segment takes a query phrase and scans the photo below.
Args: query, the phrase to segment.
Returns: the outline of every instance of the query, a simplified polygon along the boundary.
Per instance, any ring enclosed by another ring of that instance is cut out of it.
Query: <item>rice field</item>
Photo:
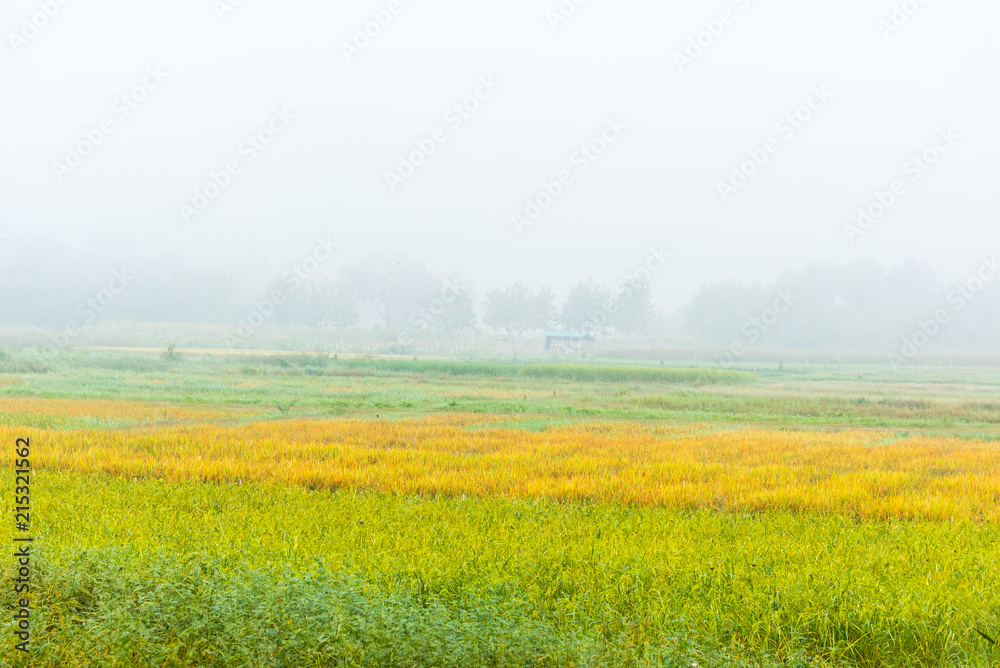
[[[992,525],[931,522],[859,522],[845,517],[779,512],[752,515],[551,501],[388,495],[349,490],[311,490],[285,485],[217,485],[78,475],[48,470],[40,472],[39,534],[45,543],[37,625],[50,630],[38,636],[35,665],[118,666],[337,665],[388,666],[691,666],[886,666],[992,665],[995,655],[976,629],[996,637],[995,564],[1000,555]]]
[[[46,445],[36,458],[36,468],[173,481],[194,480],[206,483],[276,483],[315,489],[361,489],[401,495],[475,496],[489,498],[543,498],[568,502],[607,502],[677,509],[713,508],[721,511],[755,513],[772,510],[844,515],[860,519],[924,519],[944,521],[995,522],[1000,518],[1000,448],[990,442],[918,436],[899,438],[875,431],[817,432],[714,428],[710,425],[658,427],[623,421],[550,426],[538,431],[521,429],[500,417],[445,416],[392,420],[298,420],[262,421],[240,426],[188,425],[119,430],[62,430],[36,433],[36,440]],[[0,427],[0,439],[12,443],[18,431]]]
[[[917,382],[804,373],[723,385],[694,375],[620,380],[490,372],[411,363],[399,368],[290,358],[169,361],[111,354],[56,360],[42,371],[9,354],[0,381],[0,442],[30,436],[33,448],[34,616],[31,655],[4,653],[0,665],[77,666],[1000,666],[1000,596],[997,592],[1000,459],[991,408],[1000,394],[989,375],[978,372]],[[4,628],[12,639],[14,601],[6,598]],[[14,572],[5,565],[1,587],[12,591]],[[14,495],[2,495],[10,517]],[[13,484],[12,458],[3,471]]]

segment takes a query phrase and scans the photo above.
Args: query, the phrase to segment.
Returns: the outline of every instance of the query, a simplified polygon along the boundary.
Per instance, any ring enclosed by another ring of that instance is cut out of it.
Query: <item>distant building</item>
[[[593,337],[588,333],[584,332],[558,331],[547,331],[542,333],[545,338],[545,349],[550,350],[553,342],[576,342],[578,351],[580,349],[580,343],[585,342],[590,342],[594,341]]]

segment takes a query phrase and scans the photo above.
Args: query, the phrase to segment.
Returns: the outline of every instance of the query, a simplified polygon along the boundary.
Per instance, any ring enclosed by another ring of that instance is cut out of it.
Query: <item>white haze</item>
[[[36,1],[15,0],[0,10],[0,82],[0,229],[3,253],[35,252],[54,241],[81,251],[107,246],[112,255],[226,271],[248,282],[271,280],[327,233],[343,244],[338,266],[385,249],[404,251],[441,275],[458,272],[482,291],[516,281],[564,290],[583,277],[611,283],[643,262],[650,246],[665,247],[673,261],[653,282],[658,306],[676,309],[704,282],[730,278],[758,282],[813,261],[847,262],[868,256],[887,268],[909,257],[929,263],[943,280],[968,276],[986,253],[1000,250],[996,189],[1000,140],[1000,40],[995,39],[1000,6],[989,0],[927,1],[904,27],[885,40],[877,24],[892,13],[893,2],[756,0],[744,11],[728,0],[668,3],[639,0],[588,0],[556,31],[544,16],[558,1],[401,0],[402,12],[350,65],[340,47],[387,1],[245,0],[221,21],[211,0],[146,3],[122,0],[72,0],[15,54],[8,35],[40,7]],[[275,107],[287,107],[297,118],[190,226],[183,225],[177,207],[232,157],[247,134],[264,126]],[[607,118],[621,118],[628,129],[531,228],[518,235],[510,216],[567,164],[576,146],[597,135]],[[843,228],[871,198],[897,178],[904,162],[950,126],[961,138],[864,236],[849,244]],[[813,86],[826,86],[835,95],[727,204],[722,202],[715,184],[774,132],[777,120],[804,102]],[[51,164],[110,112],[114,99],[140,82],[149,66],[159,66],[169,76],[62,184],[55,178]],[[481,76],[493,76],[501,87],[393,194],[383,174],[442,122],[447,108],[473,92]],[[694,64],[679,74],[673,55],[726,7],[739,17]]]

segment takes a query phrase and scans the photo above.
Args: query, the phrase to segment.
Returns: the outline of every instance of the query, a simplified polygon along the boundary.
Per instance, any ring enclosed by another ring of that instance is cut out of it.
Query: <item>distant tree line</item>
[[[487,293],[483,306],[484,324],[499,332],[516,335],[553,328],[597,334],[641,332],[651,325],[655,316],[649,284],[639,282],[625,286],[615,295],[608,287],[596,283],[589,279],[577,283],[569,292],[561,307],[557,307],[555,293],[545,286],[536,292],[520,283],[515,283],[503,289],[495,289]]]
[[[784,348],[894,352],[916,337],[923,348],[992,351],[1000,347],[1000,280],[971,277],[954,285],[941,283],[928,265],[908,261],[888,271],[869,260],[845,265],[819,264],[782,274],[770,284],[714,283],[703,285],[680,312],[690,337],[682,344],[741,351]],[[381,254],[341,267],[335,276],[314,280],[277,278],[265,293],[280,289],[284,299],[267,316],[268,324],[343,329],[367,327],[402,333],[409,338],[445,336],[486,328],[503,336],[521,338],[551,329],[589,332],[594,335],[642,336],[654,332],[665,316],[655,311],[650,285],[638,280],[611,288],[589,279],[578,281],[560,302],[552,288],[528,286],[519,281],[484,293],[477,307],[473,287],[455,276],[435,276],[420,262],[399,254]],[[108,306],[101,301],[108,291],[107,263],[97,263],[49,249],[37,249],[35,253],[7,258],[0,268],[0,324],[62,328],[68,321],[80,325],[109,320],[235,324],[262,296],[244,294],[224,272],[150,270],[136,273]],[[947,324],[936,329],[927,321],[946,312]],[[932,334],[919,335],[921,326]]]
[[[223,273],[186,271],[137,273],[128,285],[105,304],[87,305],[105,290],[106,277],[85,260],[64,256],[52,264],[61,270],[45,272],[15,261],[0,268],[0,324],[62,328],[68,320],[82,326],[96,320],[126,320],[151,322],[232,323],[277,293],[281,302],[264,307],[268,324],[349,329],[365,323],[379,329],[407,332],[411,336],[450,335],[475,328],[478,322],[472,286],[455,276],[437,277],[421,263],[401,254],[382,254],[342,267],[335,278],[315,279],[290,274],[273,280],[261,294],[249,298],[238,291],[232,279]],[[589,279],[574,286],[563,303],[557,307],[555,292],[549,288],[534,290],[518,283],[485,294],[482,323],[502,334],[519,336],[552,327],[600,333],[639,331],[653,320],[653,307],[648,284],[625,285],[617,294]]]
[[[702,285],[682,313],[693,336],[719,349],[788,348],[816,350],[895,352],[912,343],[915,336],[925,350],[1000,350],[1000,279],[979,279],[979,270],[971,271],[968,278],[951,284],[940,283],[929,265],[908,261],[886,272],[871,260],[865,260],[846,265],[814,264],[802,270],[786,272],[769,284],[747,285],[732,281]],[[948,323],[938,328],[934,325],[935,316],[943,316]]]

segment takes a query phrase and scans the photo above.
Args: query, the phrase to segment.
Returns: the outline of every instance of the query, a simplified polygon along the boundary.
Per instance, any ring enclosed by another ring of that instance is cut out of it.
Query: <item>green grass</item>
[[[73,352],[48,358],[29,350],[6,350],[0,357],[0,395],[85,399],[126,399],[181,405],[230,405],[252,409],[244,419],[276,418],[280,407],[292,406],[289,414],[297,417],[376,414],[423,415],[445,412],[502,413],[547,418],[585,416],[604,419],[685,422],[715,422],[748,425],[818,428],[860,427],[926,431],[969,437],[1000,438],[1000,392],[993,378],[981,370],[933,369],[935,378],[926,382],[873,380],[814,367],[812,376],[799,369],[780,375],[763,375],[754,383],[720,384],[708,382],[721,370],[601,365],[529,365],[494,362],[419,360],[336,360],[323,355],[211,357],[185,355],[173,361],[156,355]],[[59,421],[24,417],[24,424],[60,427]],[[90,425],[75,419],[62,424],[67,428]],[[678,374],[687,379],[682,384],[668,381]],[[122,426],[97,422],[93,426]]]
[[[790,666],[994,666],[1000,655],[975,629],[995,638],[1000,626],[995,564],[1000,558],[996,527],[925,523],[856,523],[850,519],[770,513],[752,516],[535,501],[405,498],[346,491],[328,493],[267,486],[224,486],[89,477],[46,471],[37,474],[34,665],[87,666],[659,666],[721,665]],[[10,591],[10,574],[6,571],[1,586]]]
[[[454,376],[512,377],[518,374],[521,365],[509,363],[434,360],[365,359],[352,359],[348,360],[335,360],[331,366],[331,373],[341,369],[347,369],[368,372],[438,374]]]
[[[734,514],[526,500],[410,498],[341,489],[332,493],[271,486],[223,486],[83,476],[44,469],[33,478],[36,562],[33,666],[428,666],[790,666],[1000,666],[1000,652],[981,635],[1000,636],[999,531],[994,526],[920,522],[858,523],[849,518],[786,513]],[[160,406],[235,406],[225,421],[352,416],[388,419],[444,412],[477,412],[508,416],[493,426],[542,432],[582,417],[706,424],[706,430],[753,424],[806,429],[885,427],[887,440],[927,430],[967,438],[1000,440],[1000,396],[996,374],[985,370],[913,369],[905,379],[834,368],[765,369],[756,379],[702,368],[421,360],[335,360],[323,355],[204,357],[71,353],[47,357],[29,350],[0,350],[0,396],[150,401]],[[0,413],[0,424],[32,429],[141,428],[101,416],[73,418],[26,413]],[[8,596],[2,626],[9,640],[12,607]],[[0,587],[11,591],[10,557]],[[8,518],[13,496],[3,495]]]
[[[601,382],[637,382],[694,385],[719,384],[741,384],[750,383],[756,380],[756,375],[745,372],[706,368],[672,368],[618,365],[607,365],[538,364],[521,367],[520,375],[533,378],[550,379],[556,378],[580,382],[596,381]]]
[[[343,369],[371,372],[438,374],[453,376],[512,377],[543,379],[560,379],[578,382],[642,382],[683,385],[728,384],[745,384],[757,380],[755,375],[747,372],[700,368],[682,368],[601,364],[524,364],[497,362],[380,359],[376,360],[352,359],[334,361],[326,367],[331,375]]]
[[[95,417],[69,417],[54,415],[23,413],[0,413],[0,425],[30,429],[120,429],[138,425],[134,421],[110,419]]]

